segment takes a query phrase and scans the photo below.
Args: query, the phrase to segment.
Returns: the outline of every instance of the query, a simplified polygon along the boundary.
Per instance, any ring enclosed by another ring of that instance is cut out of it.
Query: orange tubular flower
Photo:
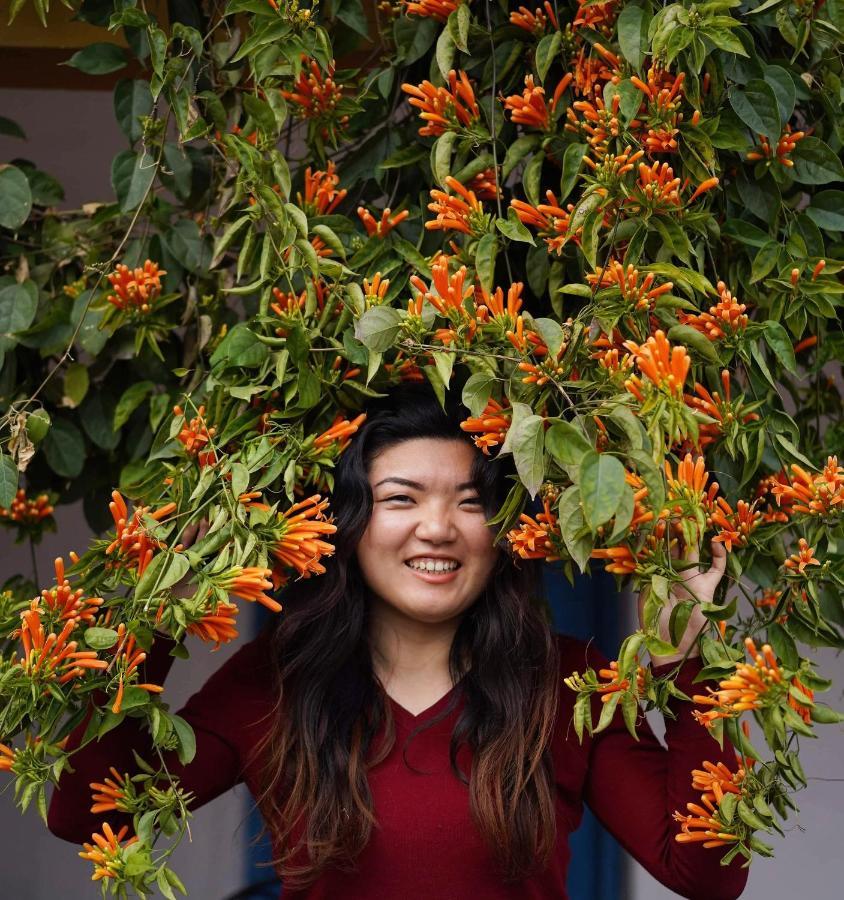
[[[0,743],[0,771],[11,771],[15,761],[16,755],[15,751],[11,748],[4,744]]]
[[[703,806],[690,802],[686,804],[689,814],[685,815],[675,811],[673,815],[674,820],[681,824],[681,831],[675,835],[675,840],[680,843],[703,842],[704,848],[716,848],[725,846],[740,839],[717,816],[717,809],[712,800],[707,797],[703,800]]]
[[[656,276],[652,273],[648,273],[640,284],[639,279],[639,271],[631,263],[625,268],[618,260],[613,260],[605,267],[597,267],[594,274],[590,274],[586,276],[588,283],[593,285],[597,284],[599,288],[618,287],[622,297],[638,311],[652,310],[658,298],[663,294],[671,291],[673,287],[673,282],[667,282],[656,287],[652,286]]]
[[[251,602],[257,601],[273,612],[280,612],[282,608],[279,603],[266,595],[265,591],[273,588],[273,583],[268,579],[271,574],[271,569],[260,567],[249,567],[233,566],[215,583],[220,587],[236,597]]]
[[[588,143],[598,152],[604,153],[607,149],[607,142],[610,137],[619,137],[623,130],[619,119],[620,95],[615,93],[609,110],[605,105],[603,98],[597,95],[591,100],[576,101],[566,111],[567,122],[564,129],[585,137]],[[582,115],[582,120],[578,120],[575,110]]]
[[[605,559],[610,561],[605,567],[608,572],[624,575],[635,573],[638,563],[637,558],[629,548],[625,546],[615,546],[613,547],[592,549],[591,558]]]
[[[545,33],[549,21],[555,30],[560,28],[552,5],[549,0],[545,0],[543,8],[536,8],[534,12],[530,12],[525,6],[520,6],[518,10],[510,13],[510,24],[523,29],[538,37]]]
[[[720,718],[736,718],[746,711],[759,709],[769,697],[777,701],[788,689],[771,646],[764,644],[760,654],[752,639],[748,637],[745,641],[745,646],[754,664],[737,663],[735,673],[728,678],[720,681],[718,689],[707,687],[708,695],[693,695],[693,703],[713,707],[704,713],[696,710],[692,713],[696,720],[710,729],[714,727],[714,722]]]
[[[691,453],[687,453],[683,460],[678,463],[675,477],[669,460],[664,460],[664,469],[668,490],[668,500],[688,499],[692,504],[703,505],[708,493],[713,494],[717,491],[718,485],[714,483],[715,491],[712,490],[712,485],[707,489],[710,474],[706,471],[704,456],[699,456],[695,460]]]
[[[448,74],[449,87],[436,87],[429,81],[423,81],[419,86],[406,83],[402,84],[402,90],[410,96],[409,104],[421,110],[419,117],[429,123],[418,130],[421,136],[440,136],[446,131],[454,131],[469,127],[480,119],[480,113],[471,84],[465,72],[452,70]]]
[[[413,15],[421,17],[432,18],[440,22],[445,22],[451,13],[455,11],[461,4],[462,0],[404,0],[404,3],[407,15]]]
[[[568,211],[561,209],[553,192],[548,189],[546,196],[548,203],[534,207],[523,201],[516,199],[511,200],[511,206],[515,211],[522,224],[534,227],[545,240],[548,247],[548,252],[556,251],[558,257],[566,243],[570,240],[577,242],[576,233],[570,232],[570,221],[573,205],[569,204]]]
[[[299,114],[302,118],[318,119],[331,115],[342,97],[342,86],[335,83],[333,79],[335,68],[333,59],[324,75],[317,62],[303,54],[301,58],[304,66],[294,83],[292,91],[283,90],[279,91],[283,97],[297,106]],[[345,124],[348,118],[344,116],[340,124]]]
[[[41,594],[41,599],[47,608],[62,621],[72,619],[92,625],[102,603],[103,598],[84,598],[82,588],[72,591],[69,581],[65,578],[64,563],[61,557],[54,559],[56,579],[56,587],[49,589],[42,589]]]
[[[323,500],[316,494],[295,504],[285,512],[279,514],[276,529],[276,540],[271,551],[278,563],[272,574],[274,584],[282,583],[282,568],[292,568],[299,572],[300,577],[305,578],[325,572],[325,568],[319,561],[321,557],[334,555],[334,547],[319,536],[336,533],[336,525],[327,520],[324,512],[328,505],[328,499]]]
[[[119,310],[138,312],[142,314],[149,313],[161,291],[160,277],[167,272],[158,268],[158,264],[147,259],[141,268],[131,270],[124,264],[117,265],[115,272],[106,276],[115,292],[107,297],[108,301]]]
[[[501,193],[497,183],[495,169],[491,167],[474,176],[467,184],[467,188],[474,193],[479,200],[495,200]]]
[[[215,611],[204,614],[202,618],[187,625],[187,632],[206,642],[216,642],[212,652],[218,651],[221,645],[237,638],[236,617],[239,611],[236,605],[223,602],[217,604]]]
[[[391,216],[391,209],[387,208],[383,210],[380,220],[376,220],[374,216],[367,210],[363,207],[358,207],[357,213],[366,230],[369,237],[376,236],[383,239],[391,230],[403,221],[409,216],[409,210],[404,210]]]
[[[183,409],[178,405],[173,407],[174,416],[185,416],[185,422],[177,436],[177,440],[183,444],[185,451],[189,456],[196,457],[200,468],[206,465],[214,465],[217,461],[217,456],[213,447],[206,450],[205,446],[211,441],[216,432],[216,427],[208,427],[204,418],[205,410],[204,404],[197,409],[197,415],[188,422]]]
[[[829,456],[825,467],[820,475],[813,475],[795,463],[791,465],[793,475],[790,482],[773,484],[771,491],[776,498],[778,507],[784,498],[793,512],[801,513],[812,516],[826,516],[836,512],[844,511],[844,467],[839,466],[837,456]]]
[[[533,75],[529,74],[525,78],[525,89],[521,95],[512,95],[504,99],[504,107],[511,111],[513,122],[545,131],[549,130],[552,116],[563,93],[571,82],[573,77],[571,73],[567,73],[560,81],[555,89],[550,107],[545,103],[545,91],[543,87],[535,85]]]
[[[488,321],[490,314],[495,318],[506,318],[510,322],[514,322],[519,313],[523,303],[521,295],[524,287],[523,282],[515,282],[509,287],[505,306],[503,291],[501,287],[497,287],[491,296],[481,285],[476,291],[476,300],[479,289],[480,293],[479,303],[477,309],[479,320]]]
[[[112,491],[113,499],[109,506],[115,525],[116,537],[106,549],[106,555],[117,557],[110,563],[110,567],[135,568],[139,577],[143,574],[153,557],[155,550],[163,548],[164,544],[150,536],[142,522],[143,515],[148,515],[157,521],[169,515],[176,509],[176,503],[169,503],[155,512],[150,512],[148,507],[137,507],[130,520],[125,501],[119,491]]]
[[[711,523],[717,526],[720,530],[713,540],[723,542],[728,552],[732,551],[733,547],[742,547],[747,545],[747,538],[762,522],[762,513],[755,508],[755,504],[749,504],[743,500],[738,500],[737,511],[733,513],[732,506],[722,497],[718,497],[716,501],[718,508],[713,511],[710,516]]]
[[[814,549],[809,546],[805,538],[800,537],[798,544],[798,552],[790,556],[784,563],[785,568],[793,571],[796,570],[801,575],[803,575],[807,566],[812,565],[820,565],[820,561],[814,557]]]
[[[728,335],[732,336],[742,333],[748,324],[748,317],[745,313],[746,305],[737,301],[733,296],[724,282],[720,281],[716,284],[719,295],[719,302],[715,305],[710,307],[708,313],[690,314],[684,311],[679,311],[680,322],[691,326],[714,342],[722,339]]]
[[[331,451],[332,455],[339,456],[351,441],[351,437],[355,434],[366,419],[367,413],[362,413],[349,422],[343,413],[338,413],[331,427],[317,437],[314,441],[314,446],[324,452]]]
[[[479,433],[473,440],[476,446],[488,457],[490,448],[503,444],[511,422],[512,410],[504,407],[492,398],[490,398],[480,416],[467,418],[460,423],[461,429],[468,432]]]
[[[723,432],[726,425],[732,422],[748,423],[752,421],[758,421],[760,417],[756,412],[741,413],[742,401],[738,399],[731,403],[731,386],[729,370],[725,369],[721,371],[721,380],[723,388],[723,399],[717,390],[710,393],[701,383],[695,382],[694,389],[696,396],[684,394],[686,405],[716,420],[714,423],[704,422],[700,424],[698,445],[701,449],[717,440]]]
[[[790,157],[798,142],[807,135],[804,131],[791,132],[791,125],[787,123],[774,149],[771,148],[770,142],[766,136],[759,134],[760,145],[759,149],[748,152],[746,157],[748,161],[758,161],[766,159],[770,161],[776,160],[784,166],[790,168],[794,166],[794,162]]]
[[[549,499],[543,499],[543,512],[536,515],[536,520],[524,513],[520,514],[519,527],[508,532],[507,537],[513,551],[523,559],[543,559],[548,562],[556,561],[561,558],[557,553],[554,542],[561,543],[561,533],[556,515],[550,509],[550,503]]]
[[[39,608],[39,599],[31,600],[29,610],[21,615],[21,626],[19,632],[23,653],[20,663],[27,675],[40,681],[55,681],[61,685],[83,676],[89,670],[103,670],[109,665],[106,661],[98,659],[95,651],[76,651],[77,641],[67,641],[76,625],[75,619],[68,619],[58,637],[54,632],[46,635]]]
[[[602,668],[598,670],[598,677],[607,680],[597,685],[597,692],[602,694],[601,700],[604,704],[609,701],[614,693],[628,690],[631,686],[628,678],[619,681],[618,661],[611,661],[608,668]],[[637,667],[636,684],[636,693],[639,697],[643,696],[645,688],[645,672],[641,664]]]
[[[791,679],[791,684],[796,690],[806,698],[806,704],[801,703],[790,691],[787,700],[788,704],[803,720],[807,725],[811,720],[811,706],[814,696],[814,692],[806,686],[796,676]]]
[[[787,475],[783,469],[779,472],[761,479],[756,488],[756,496],[767,505],[763,513],[763,522],[768,523],[778,522],[783,523],[788,522],[793,506],[793,502],[788,493],[783,492],[779,496],[774,492],[778,485],[789,487],[790,483]],[[778,510],[773,504],[774,497],[778,507],[782,502],[782,508]]]
[[[124,863],[121,851],[138,840],[136,836],[131,837],[122,847],[121,842],[128,832],[128,825],[124,825],[116,835],[106,821],[102,823],[102,834],[96,833],[92,834],[93,845],[84,841],[83,848],[78,854],[81,858],[90,860],[94,865],[94,873],[91,880],[99,880],[105,878],[118,878],[122,873]]]
[[[588,4],[588,0],[578,0],[578,13],[572,24],[574,28],[583,27],[591,28],[608,36],[611,35],[614,23],[619,11],[617,1],[609,0],[609,2]]]
[[[656,388],[663,390],[676,397],[682,397],[684,384],[692,361],[683,345],[672,346],[660,329],[643,344],[639,345],[632,341],[625,341],[624,345],[634,356],[638,368]],[[637,393],[629,386],[630,382],[625,382],[625,386],[634,394]]]
[[[115,645],[115,655],[112,663],[119,669],[118,689],[111,711],[116,714],[120,712],[126,683],[137,670],[139,665],[146,660],[146,652],[136,647],[136,639],[134,635],[127,633],[125,625],[121,622],[117,629],[117,641]],[[135,686],[150,693],[160,693],[165,689],[158,685],[143,683]]]
[[[310,167],[306,168],[304,181],[305,185],[305,194],[303,198],[301,193],[297,193],[299,205],[308,216],[328,215],[334,211],[348,193],[346,189],[338,190],[339,178],[336,173],[336,167],[334,161],[329,161],[326,171],[320,170],[312,171]]]
[[[88,786],[94,791],[92,798],[94,802],[89,812],[96,814],[103,812],[115,811],[122,812],[131,812],[126,790],[126,783],[128,776],[121,775],[113,766],[109,768],[112,778],[106,777],[103,783],[92,783]]]
[[[7,519],[22,526],[33,526],[52,515],[54,508],[50,503],[48,495],[44,494],[39,495],[33,499],[27,499],[25,490],[19,489],[9,508],[0,506],[0,519]]]
[[[479,236],[486,233],[489,217],[484,213],[483,206],[474,193],[452,176],[446,176],[445,183],[455,194],[449,194],[435,188],[430,191],[432,202],[428,204],[428,209],[436,215],[435,219],[425,223],[426,230],[454,230],[470,235]]]
[[[449,257],[441,256],[432,264],[432,285],[427,289],[424,283],[418,276],[411,276],[411,284],[420,292],[420,296],[429,302],[442,316],[448,316],[450,311],[455,311],[468,320],[469,315],[463,306],[463,301],[474,294],[474,288],[472,284],[465,285],[467,270],[465,266],[461,266],[459,270],[450,276],[448,270]]]

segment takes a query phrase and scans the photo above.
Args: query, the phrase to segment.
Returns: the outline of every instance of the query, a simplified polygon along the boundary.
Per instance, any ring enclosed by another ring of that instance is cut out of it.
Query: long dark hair
[[[373,502],[367,472],[378,452],[414,437],[472,441],[458,423],[469,414],[449,391],[444,412],[430,387],[405,384],[366,408],[369,416],[338,462],[330,507],[337,527],[334,555],[325,561],[325,575],[291,582],[283,591],[284,608],[271,639],[278,707],[258,752],[263,760],[265,789],[256,800],[279,856],[273,862],[287,887],[303,887],[315,881],[327,866],[353,868],[355,858],[367,844],[375,820],[366,772],[389,755],[396,738],[389,702],[373,670],[368,637],[369,593],[354,553],[369,521]],[[547,865],[555,842],[554,784],[549,747],[559,696],[557,652],[542,604],[540,563],[514,558],[502,541],[493,572],[482,594],[460,621],[450,652],[449,667],[454,684],[458,681],[466,701],[451,738],[451,770],[469,787],[472,818],[500,864],[503,880],[519,880]],[[510,457],[490,459],[478,451],[472,466],[472,477],[489,519],[498,510],[512,483]],[[457,752],[464,743],[473,751],[470,776],[457,766]],[[424,728],[450,714],[459,698],[456,691],[444,711]],[[305,848],[308,864],[295,866],[292,861]],[[376,748],[374,739],[383,723],[386,732]],[[289,846],[297,828],[303,837]]]

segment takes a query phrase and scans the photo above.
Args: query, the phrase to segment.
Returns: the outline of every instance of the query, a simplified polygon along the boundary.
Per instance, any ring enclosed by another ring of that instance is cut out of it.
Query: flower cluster
[[[117,265],[116,270],[107,277],[115,293],[108,296],[108,302],[121,311],[148,314],[152,310],[161,290],[161,277],[167,272],[159,268],[158,264],[147,259],[142,266],[133,270],[124,264]]]
[[[420,110],[420,118],[429,123],[419,129],[420,136],[439,136],[448,131],[458,131],[465,128],[469,128],[479,120],[480,112],[472,86],[465,72],[452,70],[448,74],[448,87],[437,87],[427,80],[418,85],[406,83],[402,85],[402,90],[410,96],[409,103]]]

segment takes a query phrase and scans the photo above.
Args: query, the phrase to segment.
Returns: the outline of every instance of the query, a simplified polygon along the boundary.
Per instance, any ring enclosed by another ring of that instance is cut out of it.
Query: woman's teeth
[[[452,571],[459,567],[459,563],[442,561],[427,561],[429,562],[411,560],[405,563],[410,567],[421,571],[434,572]]]

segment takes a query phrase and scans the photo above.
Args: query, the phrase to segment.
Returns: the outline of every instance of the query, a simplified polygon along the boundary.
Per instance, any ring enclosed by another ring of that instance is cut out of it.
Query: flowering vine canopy
[[[332,469],[364,419],[367,400],[404,381],[429,381],[439,397],[458,389],[467,412],[462,426],[489,459],[510,453],[519,476],[493,523],[514,554],[556,563],[570,580],[593,561],[645,591],[644,628],[626,639],[610,668],[572,675],[577,733],[602,729],[620,709],[632,731],[640,704],[663,709],[676,687],[639,666],[639,653],[675,650],[656,629],[659,612],[681,575],[675,548],[724,543],[729,572],[698,641],[712,688],[690,698],[702,727],[736,746],[737,771],[704,761],[689,777],[702,799],[676,814],[678,842],[703,842],[725,858],[771,854],[764,834],[780,831],[804,782],[799,741],[842,717],[815,697],[831,685],[814,667],[810,647],[842,647],[844,469],[835,455],[844,434],[839,374],[844,221],[841,39],[844,10],[839,0],[573,1],[522,5],[474,0],[331,0],[318,7],[272,0],[184,1],[160,19],[133,1],[69,0],[79,19],[103,29],[104,39],[77,52],[66,63],[90,77],[115,77],[114,112],[127,144],[111,163],[112,200],[61,210],[62,186],[25,159],[25,136],[16,123],[0,117],[1,132],[22,139],[20,157],[0,167],[0,523],[33,543],[53,525],[53,507],[81,499],[98,540],[56,565],[53,586],[13,578],[0,597],[0,768],[14,778],[17,803],[46,813],[45,790],[73,760],[65,741],[93,703],[86,742],[132,717],[147,726],[156,756],[92,785],[92,810],[131,812],[134,830],[103,828],[82,851],[106,891],[181,890],[167,857],[187,826],[190,799],[166,773],[164,752],[193,757],[193,733],[139,668],[158,633],[220,645],[235,638],[241,600],[284,614],[275,592],[291,578],[317,577],[332,552]],[[694,597],[675,606],[669,640],[679,642],[696,604]],[[208,534],[185,550],[182,533],[206,517]]]

